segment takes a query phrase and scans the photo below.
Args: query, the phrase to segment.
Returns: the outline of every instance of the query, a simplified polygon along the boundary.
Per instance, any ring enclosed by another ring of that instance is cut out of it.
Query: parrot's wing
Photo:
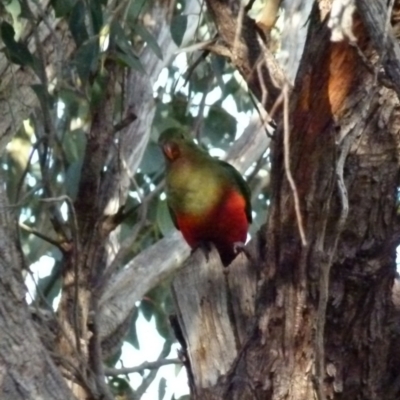
[[[240,173],[230,164],[226,162],[221,160],[217,160],[220,165],[227,171],[233,182],[245,199],[246,205],[245,210],[248,221],[250,224],[252,221],[251,198],[251,194],[250,189],[247,183]]]
[[[176,229],[180,230],[180,228],[179,228],[175,214],[171,207],[168,204],[168,209],[173,223],[176,228]]]

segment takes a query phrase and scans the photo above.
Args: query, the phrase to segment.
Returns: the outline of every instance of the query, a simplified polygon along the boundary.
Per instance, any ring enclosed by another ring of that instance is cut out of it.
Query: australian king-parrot
[[[213,243],[219,252],[222,262],[226,267],[234,259],[238,248],[245,243],[249,225],[252,221],[249,187],[239,172],[231,165],[226,162],[214,158],[196,144],[188,132],[182,129],[171,128],[163,132],[158,140],[166,161],[166,188],[167,202],[173,222],[191,248],[195,249],[208,243]]]

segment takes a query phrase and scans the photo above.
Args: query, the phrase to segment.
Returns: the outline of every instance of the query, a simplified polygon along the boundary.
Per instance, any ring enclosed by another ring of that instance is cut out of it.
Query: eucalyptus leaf
[[[119,348],[118,351],[113,354],[108,358],[104,361],[107,366],[112,368],[115,367],[115,366],[120,359],[122,354],[122,348]]]
[[[158,202],[157,213],[157,224],[159,228],[163,235],[163,236],[167,236],[170,233],[175,230],[175,228],[168,208],[166,200],[159,200]]]
[[[106,96],[107,90],[108,79],[107,79],[106,75],[101,74],[97,74],[92,83],[90,89],[90,106],[92,110],[94,110],[99,106]]]
[[[158,145],[154,142],[150,142],[145,151],[141,162],[140,167],[142,173],[147,174],[152,174],[161,170],[164,169],[164,162],[162,153]]]
[[[118,46],[121,51],[128,55],[132,55],[133,56],[135,55],[132,49],[132,45],[128,39],[124,30],[121,25],[118,21],[114,20],[111,25],[110,30],[110,32],[111,40]]]
[[[140,305],[140,310],[147,321],[150,321],[153,315],[155,310],[154,308],[154,304],[152,299],[149,299],[145,297],[141,302]]]
[[[69,20],[69,27],[72,35],[77,46],[78,47],[82,45],[89,38],[87,30],[85,21],[86,9],[84,1],[78,0],[72,9]]]
[[[155,306],[154,310],[154,314],[156,326],[156,328],[158,332],[163,338],[171,340],[171,332],[169,327],[169,323],[167,317],[165,313],[161,308]]]
[[[125,66],[133,69],[145,74],[145,70],[142,65],[139,58],[135,55],[128,55],[124,53],[120,52],[117,52],[115,58]]]
[[[61,267],[59,263],[58,266],[53,267],[52,272],[47,277],[39,279],[37,289],[37,291],[41,294],[37,296],[37,300],[41,300],[39,296],[45,296],[46,302],[51,305],[56,297],[58,296],[61,290],[61,279],[59,270]]]
[[[28,19],[28,20],[32,18],[32,13],[27,2],[23,1],[19,1],[20,11],[19,18],[23,18]],[[10,3],[12,3],[12,0],[7,1]]]
[[[99,46],[97,38],[92,38],[82,45],[78,50],[75,56],[74,64],[75,63],[80,78],[84,84],[87,84],[89,79],[90,74],[97,64],[99,55]]]
[[[127,18],[130,24],[135,24],[140,14],[141,13],[146,2],[146,0],[136,0],[130,2],[128,11]]]
[[[140,350],[140,346],[137,334],[136,326],[137,320],[139,313],[139,309],[135,306],[130,326],[127,336],[125,337],[126,341],[133,345],[136,349]]]
[[[165,378],[163,377],[162,377],[159,382],[158,389],[158,396],[159,400],[163,400],[166,392],[167,383]]]
[[[179,15],[172,18],[170,29],[172,38],[177,45],[179,47],[182,43],[183,38],[187,28],[188,19],[186,15]]]
[[[98,34],[99,33],[103,25],[103,19],[102,2],[98,0],[90,0],[89,7],[90,7],[91,19],[94,34]]]
[[[113,377],[113,378],[109,380],[109,386],[111,387],[112,393],[118,397],[118,399],[135,399],[133,391],[129,383],[125,378],[119,377]]]
[[[10,61],[16,64],[23,66],[27,65],[33,67],[34,63],[34,58],[25,44],[15,41],[15,32],[13,26],[7,22],[3,21],[0,26],[1,37],[6,48],[6,54]]]
[[[204,129],[205,133],[211,140],[214,145],[220,144],[224,142],[230,142],[234,139],[236,132],[237,127],[237,123],[236,119],[221,106],[215,103],[210,109],[206,119],[204,121]]]
[[[83,157],[87,140],[85,133],[81,130],[76,130],[72,132],[68,132],[64,137],[63,142],[63,146],[65,153],[66,158],[68,163],[71,164],[79,160],[83,159]]]
[[[162,51],[155,38],[154,37],[144,26],[140,25],[136,25],[133,30],[143,39],[156,55],[159,59],[163,59]]]
[[[65,182],[66,192],[69,197],[74,200],[76,197],[78,191],[80,179],[83,160],[82,161],[81,159],[77,161],[72,163],[67,169],[65,178]]]
[[[72,10],[77,0],[51,0],[51,3],[54,9],[56,18],[60,18],[65,16],[69,14]]]
[[[138,56],[133,52],[132,45],[122,27],[118,21],[113,21],[110,28],[110,39],[113,44],[112,47],[116,47],[117,51],[115,57],[121,62],[127,66],[140,72],[145,73],[145,70],[142,65]]]
[[[59,97],[60,99],[63,103],[65,107],[64,110],[64,114],[66,114],[70,117],[77,117],[79,114],[79,110],[82,100],[77,94],[76,92],[72,90],[67,88],[64,88],[59,91]]]

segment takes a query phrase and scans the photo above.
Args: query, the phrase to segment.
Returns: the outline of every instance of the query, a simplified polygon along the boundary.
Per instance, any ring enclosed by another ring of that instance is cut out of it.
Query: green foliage
[[[136,0],[130,2],[128,7],[127,14],[127,20],[129,24],[133,25],[133,26],[137,24],[137,21],[141,13],[145,12],[146,0]]]
[[[139,350],[140,348],[139,340],[138,339],[136,325],[137,319],[139,315],[139,309],[135,306],[129,330],[127,335],[125,339],[128,343],[132,344],[135,348]]]
[[[158,396],[159,400],[165,399],[164,398],[166,392],[167,382],[165,378],[161,378],[159,382],[158,392]]]
[[[158,172],[163,169],[164,165],[163,157],[161,151],[158,146],[155,142],[151,141],[147,147],[140,165],[140,169],[143,174],[149,175],[154,174]]]
[[[74,6],[77,2],[77,0],[51,0],[51,3],[55,12],[55,17],[60,18],[70,14]]]
[[[208,114],[204,121],[203,130],[203,134],[208,137],[217,147],[225,143],[232,143],[235,137],[237,126],[237,122],[235,118],[225,110],[220,104],[215,104],[211,106]]]
[[[43,297],[37,297],[36,300],[37,303],[41,304],[45,303],[46,308],[47,307],[52,305],[54,300],[59,293],[61,289],[61,272],[62,264],[59,259],[53,269],[53,273],[46,277],[39,280],[37,287],[37,292],[42,294]]]
[[[9,60],[13,63],[23,66],[29,66],[33,68],[35,67],[36,58],[32,55],[28,48],[24,43],[18,42],[15,39],[15,32],[13,26],[7,22],[3,21],[0,26],[1,38],[3,42],[6,47],[6,54]]]
[[[133,28],[134,30],[144,41],[153,51],[157,56],[158,58],[163,59],[162,51],[153,35],[143,26],[141,25],[135,25]]]
[[[126,399],[134,399],[136,398],[134,392],[130,386],[129,381],[125,378],[118,377],[114,377],[110,380],[109,384],[112,390],[112,392],[117,398]]]
[[[90,16],[92,24],[93,29],[93,33],[96,35],[100,33],[102,27],[104,22],[103,19],[102,3],[106,4],[107,0],[100,1],[98,0],[90,0],[89,4],[90,12]]]
[[[171,35],[175,43],[179,46],[182,44],[182,41],[187,28],[187,22],[188,24],[187,16],[185,15],[179,15],[174,17],[173,18],[171,24]]]
[[[78,49],[74,61],[78,73],[80,78],[83,83],[87,83],[89,79],[90,73],[93,72],[97,65],[98,58],[99,54],[99,50],[98,39],[94,38],[84,42]]]
[[[163,284],[155,288],[145,295],[140,305],[140,310],[147,321],[154,317],[158,333],[167,340],[172,340],[173,338],[169,325],[169,315],[173,310],[171,294],[168,281]]]
[[[115,45],[117,50],[116,55],[116,59],[126,66],[139,71],[139,72],[144,73],[145,71],[138,57],[132,49],[132,46],[122,27],[118,21],[113,21],[110,32],[111,42]]]
[[[157,213],[157,224],[163,236],[167,236],[170,233],[175,230],[174,226],[167,204],[166,200],[161,200],[160,198],[158,202]]]
[[[88,34],[85,21],[86,15],[86,9],[85,4],[83,0],[78,0],[73,7],[70,14],[69,19],[69,27],[72,35],[78,48],[89,38],[89,34]]]

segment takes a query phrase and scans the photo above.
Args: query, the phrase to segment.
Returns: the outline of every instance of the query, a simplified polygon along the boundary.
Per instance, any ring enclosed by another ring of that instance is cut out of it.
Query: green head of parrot
[[[167,130],[163,131],[158,140],[160,146],[167,161],[172,162],[176,160],[181,157],[189,156],[192,152],[199,153],[207,153],[203,150],[197,146],[189,132],[189,131],[182,128],[168,128]]]

